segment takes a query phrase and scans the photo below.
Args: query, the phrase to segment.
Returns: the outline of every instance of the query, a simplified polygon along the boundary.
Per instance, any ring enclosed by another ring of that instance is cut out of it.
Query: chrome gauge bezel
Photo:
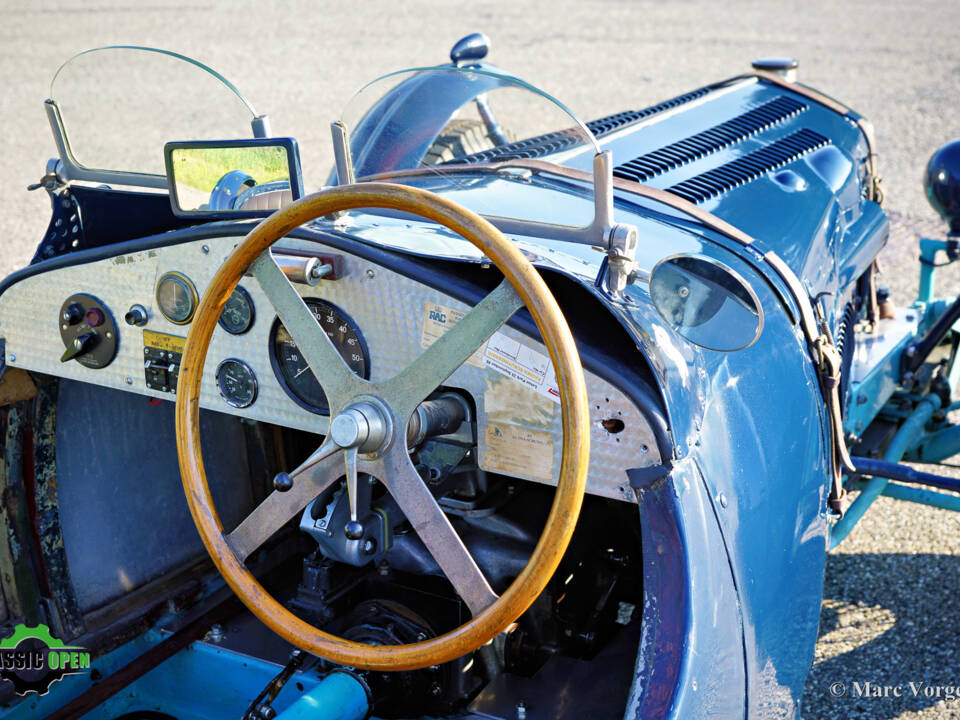
[[[218,321],[219,326],[225,330],[229,334],[238,336],[247,333],[254,325],[256,318],[256,311],[254,302],[249,292],[239,284],[234,290],[230,297],[225,304]],[[227,306],[234,295],[240,296],[246,304],[249,309],[250,317],[249,322],[240,330],[232,330],[224,321],[224,315]]]
[[[157,282],[155,289],[155,297],[157,306],[164,318],[174,325],[182,326],[190,323],[194,316],[199,303],[199,297],[195,286],[188,276],[178,271],[168,271],[161,276]],[[160,296],[161,288],[168,282],[173,282],[183,288],[188,292],[190,300],[190,310],[185,319],[179,320],[175,319],[169,315],[162,302]]]
[[[239,409],[250,407],[256,401],[259,390],[259,383],[255,372],[249,364],[238,358],[231,357],[225,359],[218,364],[215,373],[215,379],[218,390],[221,396],[226,403],[232,407]],[[239,402],[232,398],[225,390],[221,383],[221,372],[225,365],[230,363],[237,364],[243,368],[248,374],[253,386],[253,391],[250,401],[245,403]]]

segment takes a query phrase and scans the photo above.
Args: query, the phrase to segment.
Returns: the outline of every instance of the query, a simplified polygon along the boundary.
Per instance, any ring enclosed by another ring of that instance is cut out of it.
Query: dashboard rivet
[[[727,499],[725,495],[726,494],[720,493],[718,497],[719,502],[722,507],[726,508],[728,504],[728,503]]]
[[[16,362],[16,357],[14,354],[10,354],[9,358],[9,362]]]
[[[366,272],[366,276],[371,279],[375,278],[375,273],[373,269],[367,269]]]
[[[126,384],[131,385],[133,384],[133,380],[132,377],[128,376],[125,379]]]
[[[205,245],[202,245],[201,249],[204,254],[209,254],[210,250],[210,248],[208,245],[204,244]]]

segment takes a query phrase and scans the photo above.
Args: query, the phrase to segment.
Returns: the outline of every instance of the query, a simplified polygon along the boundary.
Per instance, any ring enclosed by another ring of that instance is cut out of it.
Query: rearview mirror
[[[293,137],[242,140],[171,142],[165,144],[164,153],[172,210],[179,217],[235,218],[263,217],[301,197],[303,193],[298,148]]]
[[[650,295],[657,310],[665,321],[684,338],[701,347],[712,350],[728,352],[747,348],[758,339],[763,327],[763,314],[759,300],[747,282],[729,267],[713,259],[686,255],[674,255],[661,260],[651,272],[649,284]]]

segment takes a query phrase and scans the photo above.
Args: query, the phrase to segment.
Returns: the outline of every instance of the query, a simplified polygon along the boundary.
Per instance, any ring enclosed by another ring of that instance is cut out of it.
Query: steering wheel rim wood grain
[[[480,647],[510,626],[532,603],[552,577],[571,539],[583,500],[589,454],[589,418],[584,376],[574,341],[559,306],[535,268],[499,230],[476,214],[429,191],[387,183],[365,183],[328,189],[306,197],[272,214],[252,230],[220,267],[203,295],[189,332],[182,357],[176,405],[177,448],[184,489],[191,514],[205,546],[221,575],[254,615],[289,642],[313,654],[342,665],[369,670],[412,670],[450,661]],[[488,338],[522,304],[528,308],[548,350],[560,388],[563,437],[559,483],[544,530],[524,570],[499,598],[494,594],[477,568],[460,568],[470,557],[448,535],[448,521],[419,477],[411,479],[412,464],[406,454],[406,423],[430,382],[443,382],[473,351],[462,344]],[[318,217],[358,208],[381,208],[406,212],[440,223],[474,244],[504,275],[505,281],[397,376],[380,383],[368,383],[328,361],[319,373],[310,359],[326,362],[336,352],[296,294],[270,257],[269,246],[292,230]],[[345,459],[347,478],[368,470],[386,484],[445,573],[474,613],[472,618],[450,632],[409,645],[371,646],[330,635],[298,618],[268,594],[242,562],[278,528],[265,521],[288,520],[332,482],[338,452]],[[212,501],[202,460],[199,427],[200,392],[207,350],[223,306],[249,266],[286,324],[299,329],[311,322],[320,336],[306,352],[294,336],[330,400],[330,421],[354,430],[354,415],[364,429],[355,442],[331,431],[321,448],[295,471],[297,492],[274,492],[232,533],[225,533]],[[322,380],[330,374],[340,393],[330,393]],[[443,553],[434,551],[443,540]]]

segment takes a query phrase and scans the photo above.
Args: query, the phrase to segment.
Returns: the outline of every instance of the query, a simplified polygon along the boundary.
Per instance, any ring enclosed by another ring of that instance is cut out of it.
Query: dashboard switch
[[[114,359],[118,351],[119,333],[112,314],[107,306],[94,296],[84,293],[76,293],[67,298],[61,306],[59,330],[64,349],[61,359],[64,363],[74,359],[82,366],[95,370],[107,367]]]
[[[146,309],[143,305],[137,304],[133,304],[125,314],[124,319],[127,324],[133,326],[142,326],[146,324],[148,319],[148,314]]]
[[[63,322],[69,325],[76,325],[84,316],[84,309],[78,302],[73,302],[64,307],[61,315]]]
[[[85,353],[92,349],[96,342],[97,337],[97,333],[93,332],[90,332],[78,335],[74,338],[61,357],[61,362],[66,362]]]

